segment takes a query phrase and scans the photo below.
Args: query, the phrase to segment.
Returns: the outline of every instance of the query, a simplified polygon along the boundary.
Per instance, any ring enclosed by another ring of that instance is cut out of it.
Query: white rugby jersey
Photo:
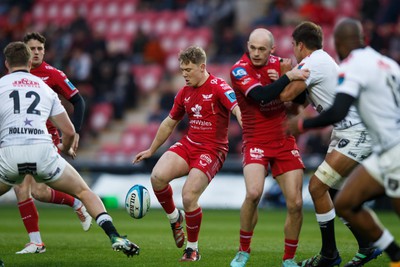
[[[65,111],[56,93],[52,90],[39,78],[27,72],[22,71],[19,71],[6,75],[0,79],[0,147],[15,145],[22,145],[42,143],[52,143],[52,139],[47,130],[46,126],[46,122],[49,117],[57,115]]]
[[[373,141],[374,151],[378,153],[384,152],[400,142],[400,69],[397,63],[393,60],[380,54],[371,48],[367,47],[365,48],[353,50],[340,66],[338,92],[346,93],[356,98],[355,104],[360,115],[370,134]]]
[[[339,67],[329,54],[321,49],[315,51],[300,62],[299,67],[301,68],[310,70],[310,75],[305,82],[307,86],[307,93],[308,99],[318,113],[328,109],[333,103],[335,96],[338,77]],[[361,119],[357,113],[356,108],[352,105],[345,119],[333,125],[335,129],[345,129],[353,125],[359,124],[361,123]]]

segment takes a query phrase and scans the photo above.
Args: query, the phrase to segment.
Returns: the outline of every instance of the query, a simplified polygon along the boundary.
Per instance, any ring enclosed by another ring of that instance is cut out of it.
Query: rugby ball
[[[144,217],[147,213],[149,211],[150,205],[150,196],[148,191],[147,188],[142,185],[137,184],[130,188],[130,189],[127,193],[125,200],[125,206],[126,210],[130,216],[136,219],[140,219]]]

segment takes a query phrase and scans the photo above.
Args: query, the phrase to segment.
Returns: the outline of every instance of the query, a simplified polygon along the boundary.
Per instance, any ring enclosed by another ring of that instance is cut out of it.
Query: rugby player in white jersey
[[[337,94],[332,106],[315,118],[303,120],[299,118],[295,118],[288,122],[288,127],[292,133],[299,133],[306,129],[325,126],[336,123],[345,118],[350,108],[354,104],[371,137],[372,143],[372,154],[353,170],[342,189],[337,195],[334,202],[338,215],[342,217],[350,224],[354,231],[361,234],[378,248],[386,252],[391,260],[390,267],[400,267],[400,248],[388,230],[384,228],[372,211],[362,204],[367,201],[385,194],[392,198],[395,210],[400,216],[400,68],[395,61],[386,57],[369,47],[364,45],[364,38],[361,23],[353,19],[344,19],[336,25],[334,33],[336,51],[342,61],[338,78]]]
[[[37,182],[44,183],[56,190],[75,196],[82,201],[91,217],[96,219],[97,224],[103,229],[110,239],[113,249],[124,252],[127,256],[139,255],[139,247],[124,237],[120,236],[113,224],[111,216],[107,213],[99,197],[94,194],[76,170],[63,158],[59,155],[46,126],[46,122],[49,118],[62,133],[62,141],[57,148],[68,156],[73,158],[77,155],[73,145],[76,132],[73,125],[59,99],[56,93],[38,77],[28,72],[32,65],[32,54],[30,48],[22,42],[14,42],[7,45],[4,50],[5,64],[10,73],[0,79],[0,196],[10,190],[13,186],[21,183],[27,174],[32,175]]]
[[[330,192],[333,193],[340,188],[344,180],[359,162],[371,155],[371,140],[353,105],[345,118],[334,125],[328,150],[324,160],[310,179],[309,189],[314,205],[317,221],[319,225],[322,239],[322,247],[318,254],[301,262],[301,266],[320,266],[327,267],[339,265],[342,260],[336,247],[335,232],[334,228],[335,210]],[[280,95],[281,101],[291,101],[305,92],[307,96],[307,104],[310,103],[319,114],[331,106],[334,100],[339,68],[334,59],[323,50],[323,33],[321,27],[311,22],[306,21],[299,24],[292,33],[294,54],[299,64],[299,68],[306,68],[310,70],[310,76],[304,81],[299,80],[291,82]],[[353,231],[359,247],[358,251],[353,258],[343,267],[352,267],[361,266],[380,255],[381,251],[372,247],[370,242]],[[349,223],[344,223],[352,230]]]

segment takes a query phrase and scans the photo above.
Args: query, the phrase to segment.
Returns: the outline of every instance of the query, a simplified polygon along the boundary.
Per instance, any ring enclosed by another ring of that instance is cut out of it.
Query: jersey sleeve
[[[338,85],[337,92],[344,93],[353,96],[354,98],[358,98],[359,93],[364,84],[363,79],[361,72],[358,67],[354,64],[356,62],[352,61],[349,61],[341,65],[338,77]]]
[[[174,120],[182,120],[185,114],[185,109],[183,99],[183,87],[177,94],[174,99],[174,103],[172,108],[169,114],[169,117]]]
[[[52,72],[52,77],[54,84],[55,85],[51,88],[58,94],[62,95],[65,99],[69,100],[70,99],[76,94],[79,92],[77,89],[68,78],[65,74],[65,73],[59,70],[55,69]]]
[[[52,106],[51,111],[49,115],[51,118],[51,116],[55,116],[60,114],[66,111],[60,100],[58,96],[51,88],[46,85],[47,90],[48,89],[50,96],[52,100]]]
[[[230,74],[232,85],[236,88],[240,90],[243,94],[247,96],[247,95],[250,91],[250,90],[256,86],[261,85],[259,81],[249,74],[249,70],[248,70],[243,66],[239,65],[235,65],[232,69]]]
[[[232,110],[236,107],[237,103],[236,96],[234,90],[224,81],[223,80],[220,84],[220,87],[218,91],[218,95],[221,102],[228,110]]]

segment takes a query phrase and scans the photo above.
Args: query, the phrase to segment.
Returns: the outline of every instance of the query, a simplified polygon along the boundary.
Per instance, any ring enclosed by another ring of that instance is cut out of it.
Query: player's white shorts
[[[400,198],[400,144],[398,144],[392,148],[384,153],[380,155],[374,153],[368,158],[361,163],[372,177],[373,176],[378,182],[384,186],[386,193],[389,197]]]
[[[360,162],[368,157],[372,152],[372,145],[370,137],[365,127],[361,124],[357,124],[349,128],[341,130],[337,130],[335,129],[332,131],[330,144],[328,148],[328,153],[330,153],[333,149],[358,162]]]
[[[66,163],[65,159],[61,157],[57,151],[57,148],[51,143],[44,143],[40,144],[19,146],[9,146],[0,148],[0,180],[4,183],[12,186],[16,184],[20,184],[23,180],[26,174],[31,174],[37,182],[45,183],[57,180],[61,175],[66,167]]]
[[[331,141],[327,153],[329,153],[335,150],[348,157],[358,162],[360,162],[368,157],[372,152],[372,145],[370,137],[365,128],[362,124],[358,124],[346,129],[341,130],[333,129],[331,136]],[[322,182],[330,187],[335,189],[340,190],[344,183],[346,177],[343,177],[333,169],[324,161],[318,168],[315,174]]]

